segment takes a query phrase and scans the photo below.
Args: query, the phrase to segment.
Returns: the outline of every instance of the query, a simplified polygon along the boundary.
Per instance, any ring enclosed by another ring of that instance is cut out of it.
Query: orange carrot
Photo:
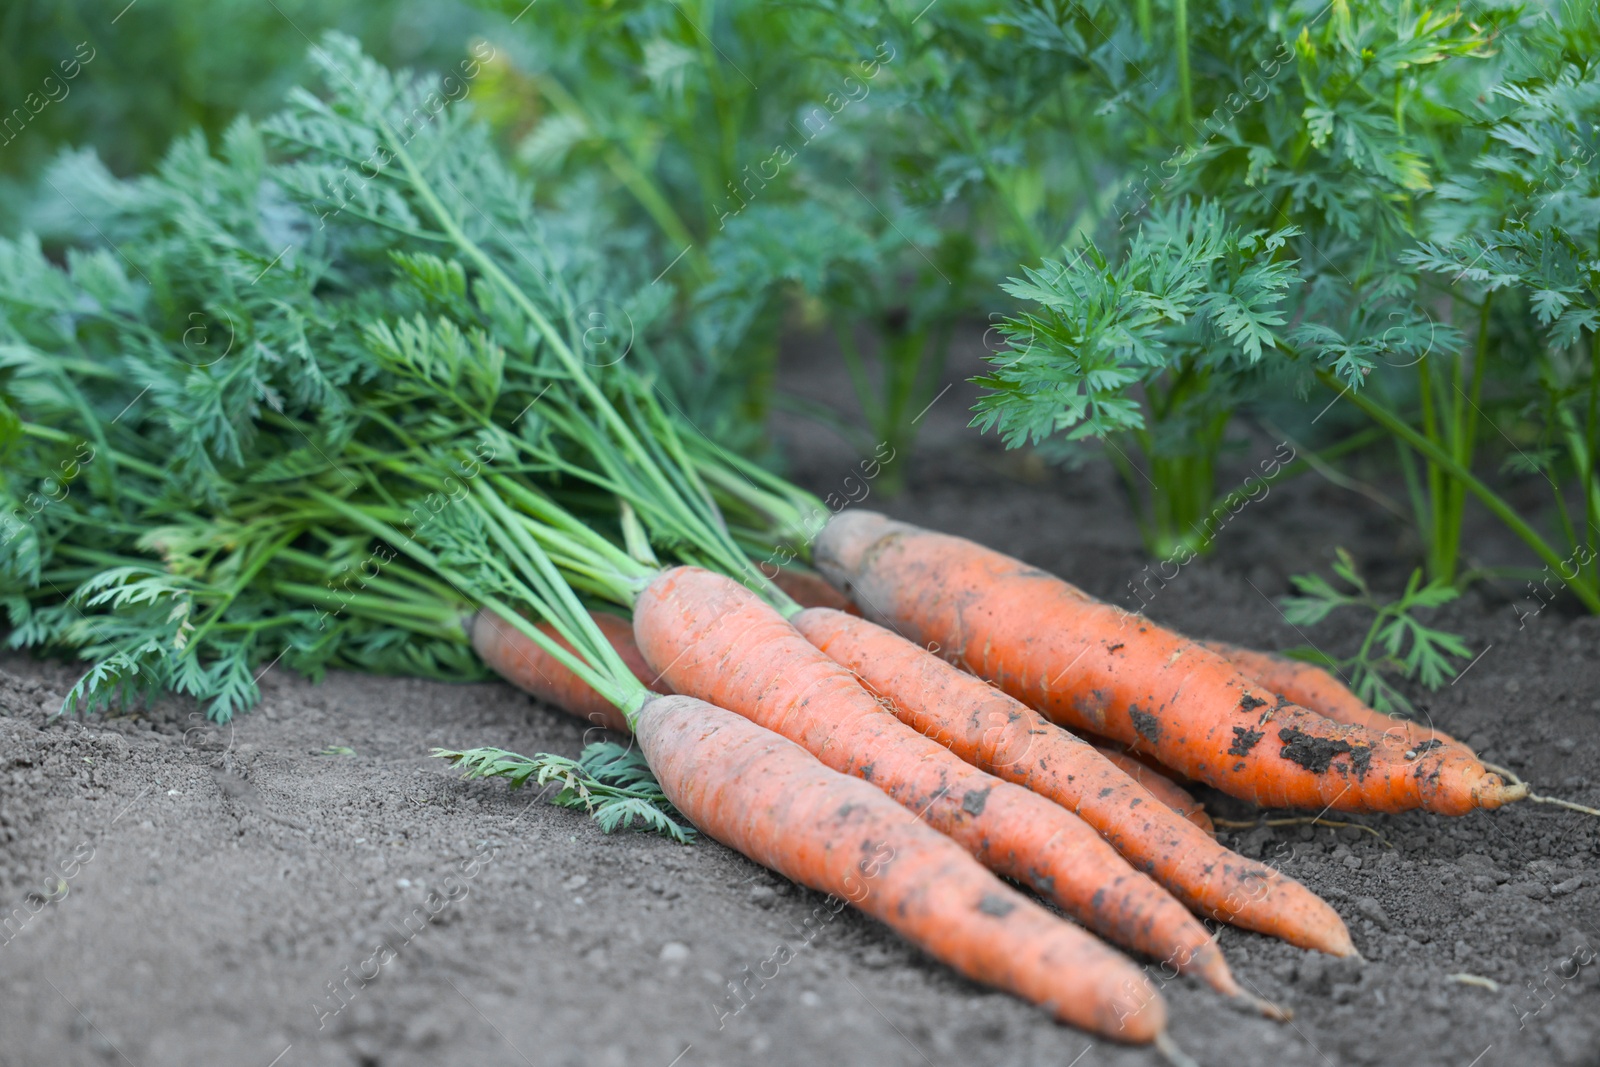
[[[1260,685],[1287,700],[1341,723],[1364,726],[1379,733],[1402,737],[1412,749],[1429,741],[1467,747],[1442,731],[1414,721],[1401,719],[1379,712],[1367,705],[1331,673],[1316,665],[1215,641],[1202,641],[1202,645],[1226,659]]]
[[[887,700],[901,720],[968,761],[1000,777],[1052,799],[1092,825],[1139,870],[1145,871],[1197,912],[1309,948],[1346,956],[1355,951],[1344,923],[1330,907],[1304,887],[1271,868],[1235,854],[1162,805],[1091,746],[1013,698],[875,624],[822,609],[799,612],[794,624],[815,644]]]
[[[1215,827],[1210,817],[1196,798],[1170,778],[1123,751],[1096,744],[1095,749],[1110,762],[1146,789],[1157,799],[1187,821],[1191,822],[1209,835],[1215,838]]]
[[[797,743],[835,770],[868,780],[960,844],[997,873],[1023,881],[1106,938],[1172,962],[1177,969],[1195,973],[1229,996],[1242,995],[1215,943],[1179,902],[1126,862],[1084,821],[1040,795],[985,773],[899,721],[856,681],[853,675],[816,648],[761,599],[730,578],[692,567],[677,567],[656,578],[635,604],[635,634],[644,656],[673,689],[736,711]]]
[[[772,580],[775,585],[803,608],[822,607],[844,611],[859,616],[861,612],[847,597],[832,586],[820,575],[812,571],[783,566]]]
[[[491,612],[479,611],[468,624],[473,647],[487,666],[515,686],[562,711],[618,733],[628,733],[627,721],[618,709],[547,652]],[[631,623],[615,616],[596,612],[592,617],[635,676],[647,686],[652,686],[655,678],[633,641]],[[548,623],[539,623],[536,627],[569,651],[573,649]]]
[[[1138,967],[1083,931],[1056,918],[982,868],[953,841],[916,820],[871,785],[826,768],[796,744],[720,708],[685,696],[666,696],[647,703],[637,718],[637,735],[646,758],[669,799],[703,832],[792,880],[847,900],[967,977],[1007,990],[1047,1009],[1060,1020],[1115,1039],[1142,1043],[1163,1038],[1165,1002]],[[675,627],[685,601],[680,595],[656,600],[640,614],[667,613],[663,629]]]
[[[1262,806],[1394,812],[1420,808],[1445,815],[1498,806],[1526,795],[1526,786],[1509,785],[1460,748],[1411,749],[1405,740],[1334,721],[1285,701],[1253,682],[1220,656],[1137,615],[1095,600],[1062,580],[979,545],[854,509],[835,515],[817,538],[812,554],[820,570],[874,618],[892,620],[896,629],[921,644],[937,643],[942,654],[1039,710],[1056,723],[1108,736],[1190,777]]]

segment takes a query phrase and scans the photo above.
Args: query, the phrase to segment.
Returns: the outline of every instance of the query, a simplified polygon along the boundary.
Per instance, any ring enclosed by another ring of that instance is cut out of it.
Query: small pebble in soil
[[[1358,897],[1354,902],[1355,908],[1360,914],[1369,919],[1385,930],[1389,930],[1392,924],[1390,919],[1375,897]]]
[[[1580,875],[1559,883],[1552,887],[1550,891],[1553,895],[1559,896],[1571,893],[1582,887],[1584,880],[1582,876]]]
[[[770,907],[776,899],[776,891],[770,886],[757,884],[751,886],[748,895],[751,901],[759,906]]]
[[[863,966],[872,969],[881,969],[888,966],[892,962],[892,958],[889,953],[879,948],[871,948],[860,958]]]
[[[658,954],[661,962],[671,964],[682,963],[688,960],[691,954],[690,948],[682,942],[674,941],[665,943]]]
[[[1300,962],[1295,975],[1295,982],[1309,994],[1316,995],[1325,995],[1331,985],[1325,961],[1320,956],[1309,956]]]
[[[1352,870],[1359,870],[1362,866],[1362,860],[1352,854],[1344,857],[1342,861],[1345,866]]]
[[[805,990],[800,993],[799,999],[802,1004],[808,1007],[816,1007],[821,1005],[823,999],[815,991],[809,990]]]

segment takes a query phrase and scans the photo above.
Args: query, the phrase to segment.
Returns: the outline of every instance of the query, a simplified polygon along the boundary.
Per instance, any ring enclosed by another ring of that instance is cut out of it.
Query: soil
[[[583,728],[500,684],[457,685],[336,674],[316,686],[276,668],[264,675],[262,707],[218,728],[180,700],[116,718],[50,719],[77,671],[13,656],[0,664],[0,1067],[83,1064],[137,1067],[478,1064],[697,1067],[720,1064],[1027,1065],[1155,1064],[1158,1058],[1057,1025],[1032,1007],[959,979],[869,922],[707,840],[688,847],[639,833],[604,835],[582,816],[492,783],[463,783],[429,748],[480,744],[577,754]],[[1238,1012],[1190,981],[1166,983],[1174,1036],[1203,1065],[1600,1065],[1600,819],[1527,802],[1454,820],[1422,814],[1356,819],[1365,828],[1290,826],[1224,831],[1227,841],[1313,887],[1344,914],[1366,961],[1334,961],[1230,928],[1221,941],[1238,976],[1298,1013],[1287,1026]],[[1300,634],[1274,606],[1292,574],[1327,568],[1335,544],[1350,548],[1381,588],[1397,588],[1411,565],[1402,530],[1365,498],[1309,477],[1277,487],[1224,528],[1215,553],[1153,582],[1123,501],[1102,465],[1058,471],[964,429],[970,386],[957,384],[928,410],[907,493],[857,504],[989,543],[1132,608],[1136,581],[1152,617],[1190,633],[1269,649],[1311,642],[1344,653],[1359,639],[1358,620],[1340,617]],[[1435,694],[1409,689],[1430,719],[1552,794],[1600,805],[1600,619],[1512,607],[1505,592],[1484,586],[1439,613],[1481,656],[1456,683]],[[826,494],[858,472],[856,451],[815,425],[784,419],[794,477]],[[786,387],[828,404],[849,393],[835,365],[788,352]],[[1213,815],[1252,821],[1258,812],[1201,789]],[[1266,436],[1243,441],[1236,474],[1273,453]],[[959,384],[979,352],[974,334],[949,372]],[[1488,526],[1473,544],[1504,546]]]

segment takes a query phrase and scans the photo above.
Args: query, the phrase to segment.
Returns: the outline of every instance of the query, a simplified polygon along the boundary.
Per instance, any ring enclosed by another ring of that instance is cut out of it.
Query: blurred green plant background
[[[796,330],[830,333],[857,391],[860,421],[821,411],[866,454],[892,455],[877,490],[898,490],[956,329],[996,325],[976,425],[1060,462],[1106,461],[1118,472],[1150,553],[1183,558],[1209,550],[1215,514],[1233,499],[1228,461],[1253,431],[1296,426],[1294,475],[1313,469],[1349,483],[1342,463],[1385,468],[1428,580],[1457,583],[1494,573],[1462,539],[1467,508],[1483,507],[1590,610],[1600,610],[1600,16],[1594,0],[1548,0],[1435,8],[1405,0],[984,0],[805,0],[622,0],[328,3],[117,1],[112,3],[9,3],[0,15],[0,231],[37,230],[55,252],[74,239],[49,202],[49,164],[63,148],[91,147],[115,176],[150,171],[173,138],[198,127],[213,144],[236,112],[264,115],[307,73],[307,50],[325,29],[346,30],[379,62],[443,72],[480,39],[495,49],[471,88],[469,104],[543,211],[583,218],[669,293],[650,358],[690,421],[719,441],[769,460],[774,388],[779,341]],[[1527,487],[1549,485],[1542,505],[1527,504]]]
[[[174,136],[197,127],[215,136],[241,111],[261,116],[277,108],[285,90],[307,78],[307,49],[327,29],[340,29],[358,38],[373,56],[388,64],[444,68],[459,58],[469,37],[492,20],[477,8],[450,0],[324,0],[147,0],[100,2],[21,0],[0,5],[0,101],[8,114],[34,92],[48,98],[43,85],[87,41],[95,56],[67,86],[67,93],[30,118],[27,133],[0,147],[0,173],[13,177],[35,171],[61,146],[93,146],[114,174],[125,175],[148,169],[163,155]]]

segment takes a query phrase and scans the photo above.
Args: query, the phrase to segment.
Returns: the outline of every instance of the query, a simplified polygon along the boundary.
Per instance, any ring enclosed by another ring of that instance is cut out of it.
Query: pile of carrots
[[[1242,649],[1200,643],[1093,599],[1062,580],[979,545],[857,510],[834,515],[811,547],[816,574],[785,570],[776,581],[796,605],[786,612],[729,577],[689,565],[660,570],[632,602],[632,620],[596,613],[592,620],[635,677],[661,697],[621,712],[515,627],[484,611],[472,623],[472,642],[485,663],[518,686],[601,727],[633,731],[669,799],[704,832],[797,882],[843,897],[960,972],[1041,1005],[1061,1020],[1123,1042],[1156,1042],[1173,1057],[1161,996],[1146,971],[1106,941],[1200,979],[1235,1002],[1276,1018],[1288,1013],[1239,986],[1201,916],[1277,937],[1301,948],[1347,957],[1357,952],[1340,915],[1303,885],[1218,843],[1202,808],[1170,775],[1196,780],[1258,805],[1388,813],[1417,808],[1448,815],[1496,807],[1525,796],[1448,735],[1372,711],[1324,671]],[[1082,925],[1065,922],[1000,878],[1022,884]]]

